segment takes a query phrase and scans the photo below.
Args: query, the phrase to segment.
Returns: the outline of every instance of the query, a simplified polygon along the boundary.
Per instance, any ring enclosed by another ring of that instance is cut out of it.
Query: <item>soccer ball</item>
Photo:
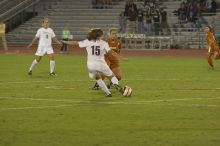
[[[124,89],[123,96],[126,97],[130,97],[132,95],[132,91],[131,87],[127,86],[125,86]]]

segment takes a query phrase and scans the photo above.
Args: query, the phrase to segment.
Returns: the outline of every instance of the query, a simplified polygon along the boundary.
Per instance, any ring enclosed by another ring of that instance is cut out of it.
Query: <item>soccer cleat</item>
[[[107,88],[110,89],[112,85],[112,83],[111,81],[108,85],[107,83]]]
[[[58,76],[54,73],[56,72],[52,72],[51,74],[50,72],[50,76]]]
[[[111,93],[109,94],[106,93],[106,97],[112,97],[112,94]]]
[[[114,86],[118,92],[119,91],[122,95],[124,93],[124,89],[120,86],[116,84],[114,84]]]
[[[99,86],[97,82],[96,82],[92,89],[93,90],[99,90]]]
[[[32,75],[32,71],[31,69],[28,73],[28,75]]]
[[[109,84],[107,84],[107,88],[110,89],[111,87],[111,85]]]

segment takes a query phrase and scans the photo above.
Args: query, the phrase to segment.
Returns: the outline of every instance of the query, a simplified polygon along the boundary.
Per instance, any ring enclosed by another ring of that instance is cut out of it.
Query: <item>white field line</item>
[[[166,99],[152,100],[148,100],[132,101],[126,101],[128,102],[120,101],[99,101],[101,102],[97,101],[96,103],[102,103],[111,104],[115,104],[119,103],[117,104],[128,103],[130,104],[135,103],[150,103],[161,102],[165,102],[182,101],[199,100],[207,100],[220,99],[220,97],[213,97],[209,98],[189,98],[173,99]],[[25,98],[9,97],[0,97],[0,99],[18,100],[26,100],[39,101],[43,101],[60,102],[77,103],[84,103],[89,104],[94,102],[96,101],[78,101],[70,99],[53,99],[37,98]]]
[[[67,87],[68,88],[62,87],[55,87],[51,86],[47,86],[43,88],[49,89],[62,90],[75,90],[75,88]]]
[[[157,104],[155,105],[162,106],[174,106],[187,107],[202,107],[215,108],[220,108],[220,105],[210,104],[206,105],[198,104]]]
[[[182,91],[194,91],[198,90],[205,91],[220,91],[220,88],[190,88],[192,89],[188,88],[189,89],[185,88],[166,88],[168,89],[164,88],[160,88],[156,89],[147,89],[150,90],[169,90],[173,91],[171,90]],[[43,87],[47,89],[60,90],[75,90],[76,88],[67,87],[63,87],[49,86],[45,86],[47,87]]]
[[[0,111],[17,110],[21,110],[32,109],[45,109],[56,108],[67,107],[71,107],[75,105],[69,104],[64,104],[62,105],[57,105],[47,106],[43,106],[29,107],[25,107],[11,108],[0,108]]]
[[[3,84],[17,84],[32,83],[49,83],[64,82],[88,82],[95,81],[88,78],[88,80],[48,80],[44,81],[46,80],[42,81],[44,80],[32,81],[0,81],[0,85]],[[176,78],[165,78],[167,79],[163,78],[134,78],[132,79],[122,79],[125,81],[182,81],[182,79]],[[190,80],[190,81],[194,79],[184,79],[185,81]],[[206,78],[206,80],[210,80],[212,79]],[[196,78],[195,80],[197,80]]]
[[[63,104],[59,105],[46,106],[30,107],[26,107],[10,108],[2,108],[1,107],[0,112],[3,111],[16,110],[20,110],[35,109],[46,109],[57,108],[68,107],[72,107],[77,105],[75,104]],[[188,107],[198,107],[213,108],[220,108],[220,105],[206,105],[192,104],[188,105],[184,104],[156,104],[153,106],[173,106]],[[129,104],[131,104],[130,102]]]
[[[53,80],[45,81],[39,80],[41,81],[15,81],[1,82],[0,80],[0,85],[11,84],[20,84],[37,83],[49,83],[66,82],[94,82],[94,80]],[[188,91],[193,91],[197,90],[208,91],[219,91],[220,89],[220,88],[166,88],[168,89],[164,88],[165,89],[161,88],[162,89],[154,89],[157,90],[171,90]],[[181,79],[170,78],[168,79],[161,79],[158,78],[154,79],[124,79],[122,80],[129,81],[163,81],[161,80],[166,81],[178,81],[178,80],[180,81]],[[75,90],[75,88],[69,87],[66,88],[66,87],[47,86],[45,87],[43,87],[47,89],[60,90]],[[151,88],[150,90],[152,90]]]
[[[0,99],[4,99],[15,100],[24,100],[39,101],[44,101],[59,102],[63,102],[74,103],[78,103],[83,101],[79,101],[68,99],[46,99],[42,98],[44,99],[34,98],[23,98],[9,97],[0,97]]]
[[[219,108],[220,106],[220,105],[208,105],[192,104],[186,105],[188,104],[172,104],[168,103],[169,102],[180,101],[199,100],[207,100],[220,99],[220,97],[206,98],[193,98],[175,99],[159,100],[155,100],[137,101],[129,101],[125,102],[121,101],[100,101],[102,102],[96,101],[78,101],[67,99],[43,99],[25,98],[6,97],[0,97],[0,99],[19,100],[24,100],[39,101],[43,101],[62,102],[67,102],[70,104],[65,104],[48,106],[44,106],[28,107],[9,108],[0,108],[0,111],[13,110],[18,110],[33,109],[37,109],[54,108],[69,107],[77,105],[88,105],[99,104],[118,105],[122,104],[127,105],[143,105],[153,103],[158,103],[162,102],[163,104],[154,104],[156,105],[171,106],[175,106],[192,107],[204,107]],[[168,102],[167,103],[165,103],[163,102]]]
[[[53,82],[51,83],[60,82],[90,82],[95,80],[91,80],[89,79],[87,80],[60,80],[44,81],[41,80],[37,81],[0,81],[0,85],[3,84],[17,84],[32,83],[49,83]],[[122,80],[129,81],[163,81],[161,80],[165,81],[169,81],[182,80],[180,79],[176,79],[172,78],[174,79],[170,78],[172,79],[124,79]]]

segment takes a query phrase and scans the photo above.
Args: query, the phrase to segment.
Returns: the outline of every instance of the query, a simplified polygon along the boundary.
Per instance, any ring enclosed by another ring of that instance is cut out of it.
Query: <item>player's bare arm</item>
[[[52,40],[58,44],[61,45],[62,43],[55,37],[53,37]]]
[[[29,48],[39,39],[36,37],[34,37],[30,44],[26,47]]]
[[[77,45],[80,44],[76,41],[61,41],[64,43],[70,45]]]

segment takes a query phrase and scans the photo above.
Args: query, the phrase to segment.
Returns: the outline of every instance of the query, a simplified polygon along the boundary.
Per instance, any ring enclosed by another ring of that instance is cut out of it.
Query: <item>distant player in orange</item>
[[[121,46],[121,42],[118,38],[118,33],[117,29],[113,28],[111,28],[109,34],[110,32],[109,37],[106,41],[108,42],[109,46],[111,49],[112,50],[118,54],[118,56],[113,55],[110,53],[105,54],[105,60],[107,64],[115,75],[118,80],[120,81],[121,79],[121,69],[119,65],[120,63],[120,54]],[[93,88],[93,90],[98,90],[99,87],[97,83],[96,83]],[[109,89],[112,84],[111,82],[107,85],[107,86]]]
[[[211,27],[210,26],[206,26],[204,29],[205,33],[205,37],[207,42],[208,54],[207,59],[209,66],[210,64],[211,69],[215,69],[214,68],[212,57],[213,58],[216,60],[220,58],[220,50],[217,42],[214,35]]]

